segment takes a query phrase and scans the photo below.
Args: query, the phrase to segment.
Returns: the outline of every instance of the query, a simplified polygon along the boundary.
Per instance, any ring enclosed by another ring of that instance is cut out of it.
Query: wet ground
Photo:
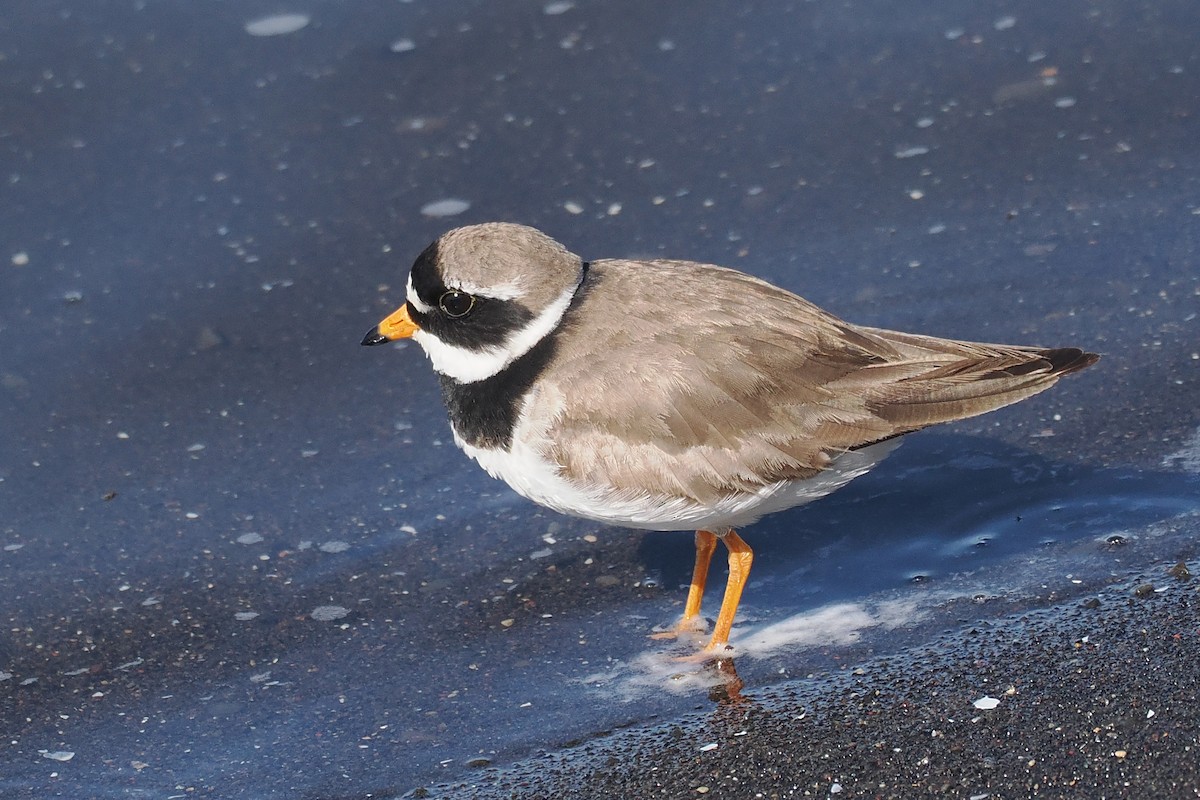
[[[1180,585],[1176,571],[1154,574],[1155,582],[1128,582],[1086,600],[968,629],[892,655],[731,698],[717,698],[716,709],[685,715],[666,723],[613,733],[562,752],[539,755],[510,770],[485,770],[468,781],[421,792],[414,796],[548,798],[594,796],[598,786],[615,796],[780,798],[795,797],[1011,797],[1120,796],[1195,797],[1200,788],[1195,752],[1200,616],[1195,586]]]
[[[1060,669],[1094,628],[1131,655],[1146,631],[1186,643],[1161,656],[1174,727],[1138,727],[1077,783],[1150,792],[1199,745],[1184,664],[1195,652],[1195,587],[1166,573],[1182,560],[1196,567],[1200,477],[1200,22],[1191,2],[774,3],[588,2],[193,3],[48,1],[6,11],[0,28],[0,522],[0,793],[13,797],[358,797],[472,791],[523,794],[528,769],[555,781],[540,752],[636,793],[727,792],[729,740],[755,742],[760,766],[793,735],[817,753],[847,741],[830,773],[761,771],[755,791],[869,794],[857,777],[891,769],[879,724],[925,738],[940,714],[959,720],[946,737],[1025,737],[1029,758],[1067,771],[1029,697],[1068,691],[1081,715],[1113,702],[1142,711],[1146,665],[1099,661],[1112,691],[1087,694]],[[1104,359],[1036,399],[982,418],[914,435],[875,471],[821,502],[767,519],[744,533],[758,555],[735,638],[741,698],[774,714],[840,714],[838,740],[802,727],[737,726],[728,740],[696,728],[730,716],[730,679],[645,636],[679,614],[691,558],[691,537],[610,529],[540,511],[486,476],[453,447],[429,366],[416,348],[359,348],[361,334],[399,303],[408,264],[446,227],[492,218],[536,224],[586,257],[664,254],[733,265],[788,287],[855,322],[963,338],[1088,347]],[[679,728],[697,753],[667,781],[590,758],[643,763],[643,742]],[[861,667],[864,681],[903,668],[903,701],[845,702]],[[1027,794],[1028,775],[992,770],[961,791]],[[952,643],[991,630],[980,651]],[[969,705],[988,692],[1002,701],[992,712]],[[976,655],[1016,669],[972,670]]]

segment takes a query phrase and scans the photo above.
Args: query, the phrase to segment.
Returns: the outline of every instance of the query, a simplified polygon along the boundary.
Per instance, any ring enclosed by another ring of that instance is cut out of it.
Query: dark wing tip
[[[1059,375],[1079,371],[1097,362],[1100,358],[1099,354],[1086,352],[1078,348],[1057,348],[1044,351],[1041,355],[1050,363],[1051,373]]]
[[[1094,363],[1099,359],[1099,355],[1086,352],[1078,348],[1053,348],[1029,352],[1033,357],[1026,361],[994,371],[985,377],[1018,377],[1036,373],[1046,376],[1059,376],[1080,370]]]

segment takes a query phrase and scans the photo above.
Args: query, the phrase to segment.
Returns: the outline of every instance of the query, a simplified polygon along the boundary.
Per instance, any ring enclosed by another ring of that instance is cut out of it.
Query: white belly
[[[729,495],[712,504],[704,504],[687,498],[631,493],[600,486],[587,486],[565,479],[556,465],[549,462],[535,448],[523,443],[518,435],[509,451],[477,448],[456,439],[457,444],[490,474],[505,481],[517,493],[543,506],[562,513],[619,526],[656,530],[686,530],[735,528],[747,525],[767,514],[804,504],[828,494],[869,470],[899,444],[898,438],[839,455],[827,469],[810,479],[774,483],[755,491]]]

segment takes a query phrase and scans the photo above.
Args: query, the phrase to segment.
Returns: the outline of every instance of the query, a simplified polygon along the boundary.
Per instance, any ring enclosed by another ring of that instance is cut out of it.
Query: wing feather
[[[704,503],[734,492],[753,491],[776,482],[813,477],[830,463],[831,456],[937,423],[983,413],[1047,389],[1059,376],[1091,364],[1097,357],[1069,347],[1055,350],[964,342],[849,325],[797,296],[736,271],[684,262],[593,261],[583,301],[587,314],[567,315],[560,347],[552,363],[558,396],[546,425],[545,452],[569,478],[599,482],[619,491],[681,497]]]

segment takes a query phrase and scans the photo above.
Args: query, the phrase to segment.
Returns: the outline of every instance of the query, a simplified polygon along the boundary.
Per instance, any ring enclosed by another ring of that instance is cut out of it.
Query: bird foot
[[[707,629],[707,622],[697,617],[695,618],[681,620],[669,629],[648,634],[648,638],[656,640],[675,640],[701,634]]]

